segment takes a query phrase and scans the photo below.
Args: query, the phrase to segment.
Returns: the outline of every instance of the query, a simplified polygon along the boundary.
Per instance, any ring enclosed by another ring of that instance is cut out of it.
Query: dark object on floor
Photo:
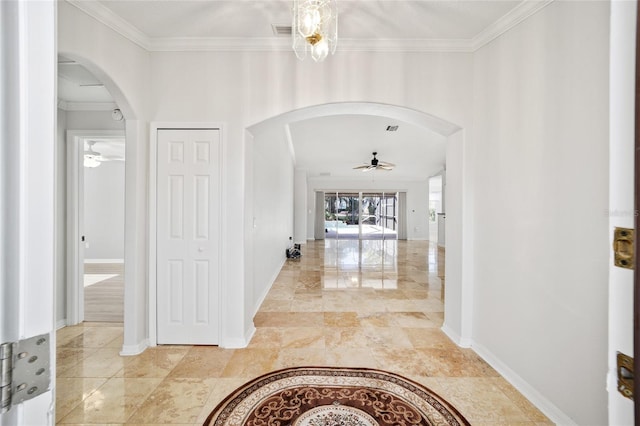
[[[290,259],[297,259],[301,257],[300,244],[295,244],[294,243],[293,248],[288,248],[286,251],[286,257]]]

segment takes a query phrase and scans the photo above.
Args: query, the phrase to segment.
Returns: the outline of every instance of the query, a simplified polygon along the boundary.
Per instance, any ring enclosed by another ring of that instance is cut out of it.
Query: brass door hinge
[[[614,255],[614,265],[624,268],[631,269],[635,269],[635,261],[634,242],[635,230],[627,228],[615,228],[614,233],[613,245]]]
[[[49,334],[44,334],[15,342],[7,342],[0,345],[0,413],[4,413],[10,410],[12,406],[33,398],[49,390],[51,383]]]

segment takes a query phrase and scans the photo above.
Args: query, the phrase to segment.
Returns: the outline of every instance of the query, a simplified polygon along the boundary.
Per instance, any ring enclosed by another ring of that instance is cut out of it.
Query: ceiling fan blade
[[[384,166],[378,165],[378,167],[377,168],[381,170],[388,171],[390,171],[394,169],[391,167]]]
[[[392,163],[379,161],[378,164],[378,166],[391,167],[395,167],[395,164]]]
[[[371,166],[367,166],[367,167],[361,170],[364,172],[368,172],[375,169],[377,167],[369,165]]]
[[[123,161],[125,160],[123,157],[114,155],[100,155],[95,158],[99,161],[105,162],[106,161]]]
[[[352,168],[355,170],[359,170],[366,169],[370,167],[370,165],[366,164],[363,165],[355,167]]]

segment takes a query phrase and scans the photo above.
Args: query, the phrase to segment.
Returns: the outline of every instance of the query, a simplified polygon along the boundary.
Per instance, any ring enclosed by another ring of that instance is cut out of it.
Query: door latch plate
[[[635,230],[627,228],[615,228],[614,233],[613,245],[614,255],[614,265],[622,268],[633,269],[635,268],[635,261],[634,242]]]
[[[618,351],[617,356],[617,365],[618,387],[618,391],[625,397],[633,400],[634,398],[633,390],[634,386],[634,365],[633,358]]]

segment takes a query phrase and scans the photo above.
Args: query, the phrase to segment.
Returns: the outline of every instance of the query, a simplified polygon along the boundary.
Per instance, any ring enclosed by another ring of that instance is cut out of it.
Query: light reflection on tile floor
[[[246,349],[229,350],[216,347],[166,346],[151,348],[136,357],[119,357],[118,352],[122,344],[122,326],[112,323],[88,323],[58,330],[57,422],[61,424],[82,424],[192,425],[201,424],[209,413],[226,395],[249,379],[275,369],[303,365],[359,366],[392,371],[424,384],[454,404],[473,425],[544,425],[552,423],[471,350],[458,348],[440,330],[443,319],[443,275],[444,253],[428,242],[410,241],[330,241],[311,242],[303,246],[301,259],[287,261],[254,320],[257,331]]]

